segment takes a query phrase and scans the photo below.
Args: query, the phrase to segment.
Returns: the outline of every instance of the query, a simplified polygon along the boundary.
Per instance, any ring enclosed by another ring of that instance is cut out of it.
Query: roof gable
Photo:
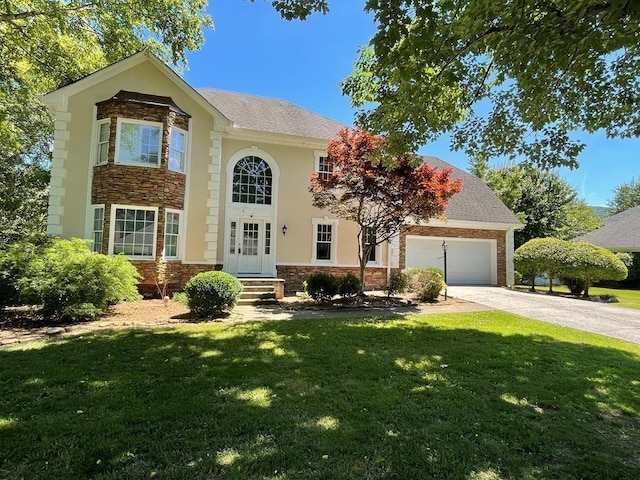
[[[623,251],[640,251],[640,206],[637,206],[603,219],[601,227],[583,236],[573,239],[579,241],[586,241],[612,250]]]

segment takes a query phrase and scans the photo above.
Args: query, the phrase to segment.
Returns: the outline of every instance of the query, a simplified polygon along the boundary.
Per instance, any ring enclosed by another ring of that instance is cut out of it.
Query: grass
[[[364,320],[318,320],[252,323],[239,326],[193,325],[171,329],[110,331],[2,349],[0,359],[0,478],[59,479],[374,479],[640,479],[640,346],[498,312],[482,312],[471,314]]]
[[[612,305],[640,310],[640,290],[596,287],[589,287],[589,293],[591,296],[600,295],[614,295],[619,301],[611,304]],[[553,288],[554,292],[559,293],[569,293],[569,289],[563,285],[554,285]],[[536,290],[540,292],[545,292],[548,290],[548,286],[536,286]],[[528,286],[517,286],[516,288],[528,289]]]

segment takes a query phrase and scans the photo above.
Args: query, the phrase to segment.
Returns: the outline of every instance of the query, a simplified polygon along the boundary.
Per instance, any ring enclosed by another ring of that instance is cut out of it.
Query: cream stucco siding
[[[150,62],[143,62],[118,74],[67,97],[68,111],[72,113],[67,128],[70,133],[67,144],[68,156],[65,162],[66,176],[63,181],[64,195],[61,200],[63,215],[61,222],[63,228],[61,234],[65,237],[86,237],[87,207],[90,201],[91,178],[89,174],[94,162],[91,156],[92,139],[95,120],[95,104],[111,97],[121,90],[133,91],[156,95],[172,97],[176,104],[192,117],[189,144],[189,161],[187,169],[187,190],[185,207],[184,242],[184,261],[204,262],[205,238],[209,173],[208,168],[210,161],[210,133],[214,126],[214,118]]]

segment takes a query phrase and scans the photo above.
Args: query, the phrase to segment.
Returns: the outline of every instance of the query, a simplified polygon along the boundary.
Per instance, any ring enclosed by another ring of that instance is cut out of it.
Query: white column
[[[205,239],[206,247],[204,253],[204,257],[208,262],[215,263],[217,259],[219,225],[220,205],[220,184],[222,153],[222,132],[215,129],[210,132],[211,144],[209,150],[209,157],[208,174],[209,172],[207,207]]]
[[[506,232],[506,280],[507,286],[512,287],[515,281],[514,278],[514,265],[513,261],[514,247],[514,229],[512,228]]]
[[[57,109],[51,109],[51,113],[54,120],[54,137],[51,170],[48,213],[47,224],[47,233],[50,235],[63,235],[63,221],[64,211],[63,200],[65,193],[65,181],[67,174],[67,170],[65,164],[68,158],[68,152],[67,143],[69,140],[69,135],[68,124],[71,118],[71,114],[65,110]]]

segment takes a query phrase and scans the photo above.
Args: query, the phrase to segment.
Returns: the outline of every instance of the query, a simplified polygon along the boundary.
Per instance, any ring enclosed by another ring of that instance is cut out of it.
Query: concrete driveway
[[[484,305],[495,309],[504,311],[530,318],[621,339],[640,344],[640,310],[617,307],[612,305],[521,291],[517,291],[499,287],[449,286],[448,291],[450,296]]]

